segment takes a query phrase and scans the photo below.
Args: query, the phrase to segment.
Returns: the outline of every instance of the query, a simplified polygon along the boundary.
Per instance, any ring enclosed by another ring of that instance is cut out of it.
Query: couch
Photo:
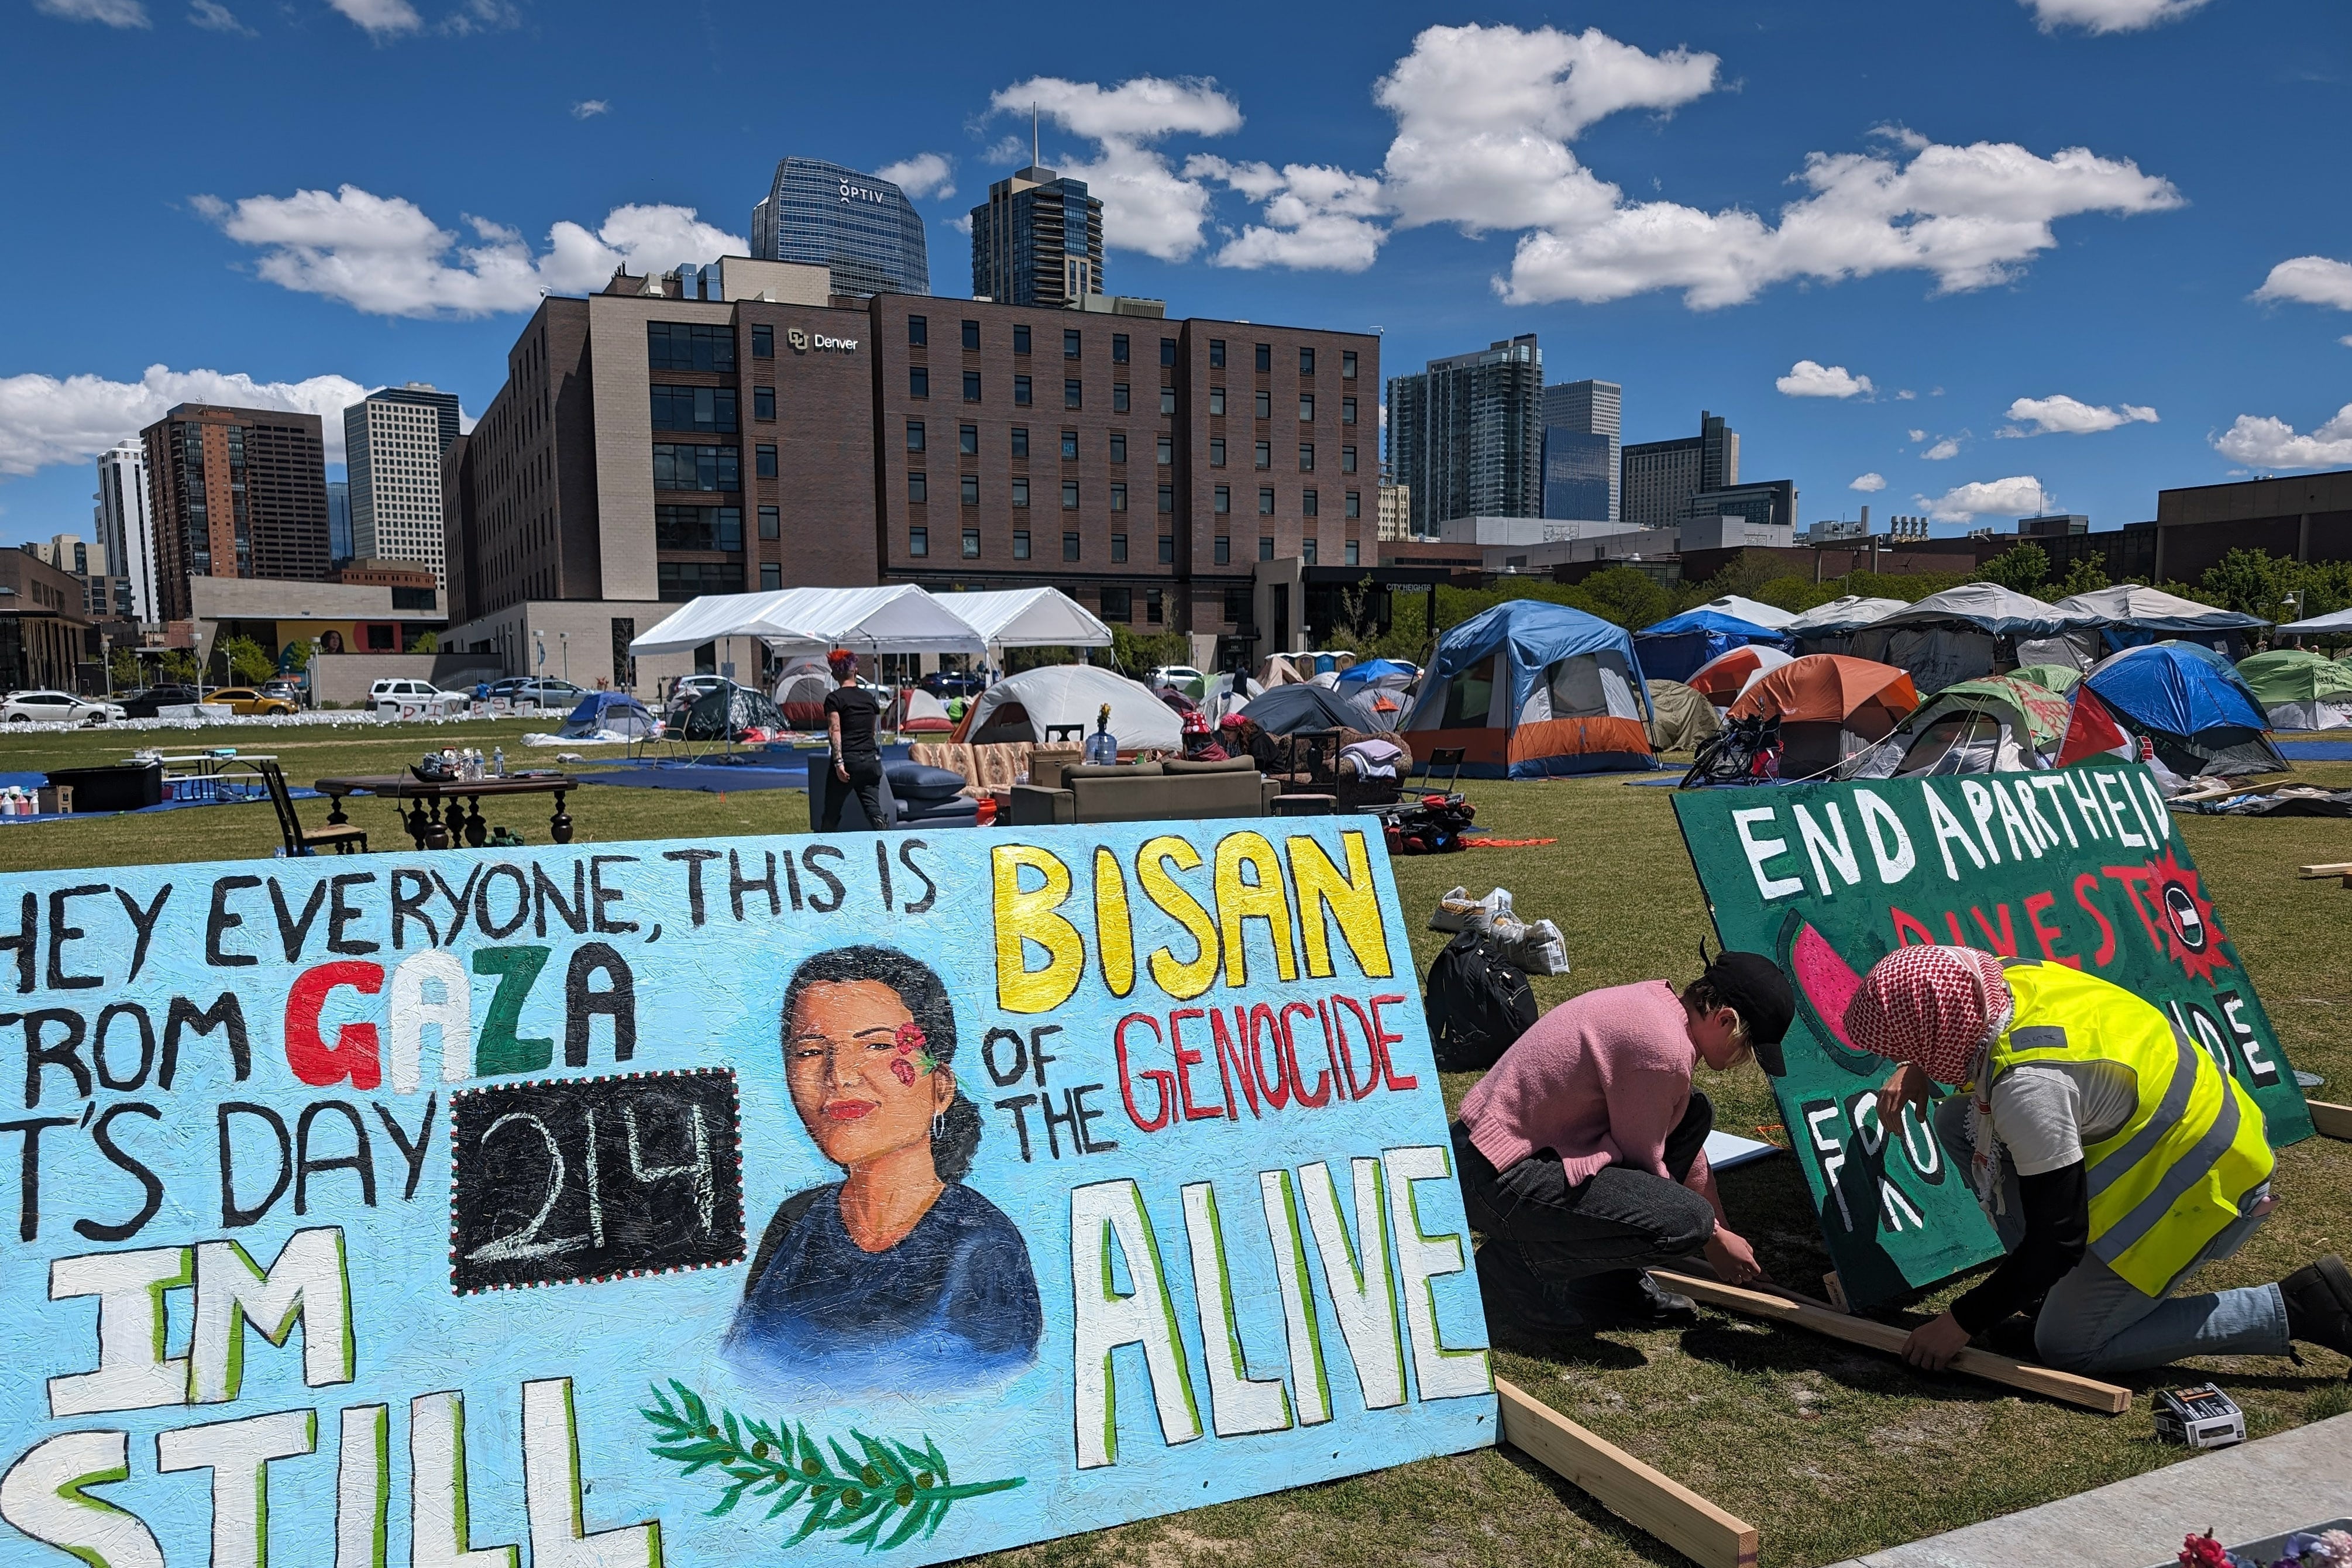
[[[1250,758],[1191,763],[1181,759],[1108,766],[1077,764],[1063,768],[1059,788],[1041,784],[1013,785],[1003,821],[1012,826],[1267,816],[1281,790],[1277,783],[1263,777]]]
[[[887,822],[879,825],[870,824],[854,792],[835,776],[826,753],[812,753],[809,767],[810,831],[819,831],[830,794],[837,790],[845,795],[838,832],[861,832],[887,828],[907,830],[975,826],[979,803],[963,792],[964,779],[953,772],[907,761],[886,762],[880,793]]]
[[[957,773],[966,781],[961,793],[974,797],[1011,787],[1027,773],[1029,782],[1051,787],[1058,784],[1062,766],[1080,761],[1079,746],[1040,746],[1026,742],[977,743],[917,742],[910,746],[910,759],[916,763]]]

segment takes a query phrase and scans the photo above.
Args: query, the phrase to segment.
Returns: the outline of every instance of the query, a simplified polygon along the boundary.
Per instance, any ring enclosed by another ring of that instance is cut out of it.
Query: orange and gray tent
[[[1731,721],[1759,717],[1778,717],[1783,747],[1780,774],[1787,779],[1827,774],[1848,758],[1882,742],[1920,704],[1911,675],[1892,666],[1843,655],[1803,656],[1762,674],[1731,704],[1727,716]]]
[[[1622,627],[1564,605],[1512,599],[1444,633],[1402,729],[1417,758],[1456,746],[1464,751],[1467,776],[1524,778],[1656,766],[1646,730],[1650,706],[1630,635]]]
[[[1719,708],[1728,708],[1738,696],[1763,674],[1791,662],[1793,655],[1769,646],[1751,644],[1733,647],[1708,660],[1689,676],[1685,683]]]

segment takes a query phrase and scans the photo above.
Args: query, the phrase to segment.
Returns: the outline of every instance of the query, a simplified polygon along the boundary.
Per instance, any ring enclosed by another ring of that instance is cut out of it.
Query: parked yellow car
[[[236,715],[291,715],[299,710],[294,703],[279,697],[264,694],[249,688],[227,688],[207,691],[203,698],[205,704],[227,706]]]

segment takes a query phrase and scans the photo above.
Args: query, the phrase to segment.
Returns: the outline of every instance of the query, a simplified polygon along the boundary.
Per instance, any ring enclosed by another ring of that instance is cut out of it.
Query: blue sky
[[[2158,488],[2352,462],[2352,188],[2343,152],[2352,37],[2341,0],[1976,0],[1451,6],[1199,5],[1165,14],[1108,10],[1080,27],[1013,26],[1001,7],[547,5],[546,0],[0,0],[0,167],[18,281],[0,302],[0,542],[89,530],[89,456],[185,397],[258,397],[331,411],[352,387],[429,380],[482,408],[541,285],[577,291],[622,259],[665,265],[730,249],[783,153],[901,171],[929,221],[935,290],[969,293],[964,212],[1026,155],[1027,104],[1043,106],[1045,156],[1107,197],[1110,288],[1165,299],[1171,311],[1383,331],[1388,373],[1523,331],[1540,334],[1548,378],[1621,381],[1629,441],[1694,433],[1703,406],[1742,433],[1744,478],[1796,479],[1803,519],[1934,510],[1941,532],[2009,521],[2035,491],[2106,529],[2153,516]]]

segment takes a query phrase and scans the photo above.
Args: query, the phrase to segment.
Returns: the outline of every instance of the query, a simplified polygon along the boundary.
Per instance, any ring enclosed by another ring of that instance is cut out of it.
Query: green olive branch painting
[[[919,1449],[900,1442],[879,1440],[852,1429],[850,1435],[863,1453],[862,1460],[832,1437],[821,1447],[803,1426],[780,1420],[774,1425],[721,1410],[715,1418],[698,1394],[673,1379],[677,1405],[657,1384],[652,1388],[656,1406],[640,1412],[657,1432],[655,1455],[682,1464],[688,1477],[714,1465],[732,1479],[709,1516],[728,1515],[746,1498],[771,1499],[765,1518],[773,1520],[805,1501],[810,1510],[784,1545],[795,1545],[821,1531],[850,1531],[841,1543],[887,1550],[936,1533],[954,1502],[1021,1487],[1026,1478],[956,1484],[936,1446],[927,1435]]]

